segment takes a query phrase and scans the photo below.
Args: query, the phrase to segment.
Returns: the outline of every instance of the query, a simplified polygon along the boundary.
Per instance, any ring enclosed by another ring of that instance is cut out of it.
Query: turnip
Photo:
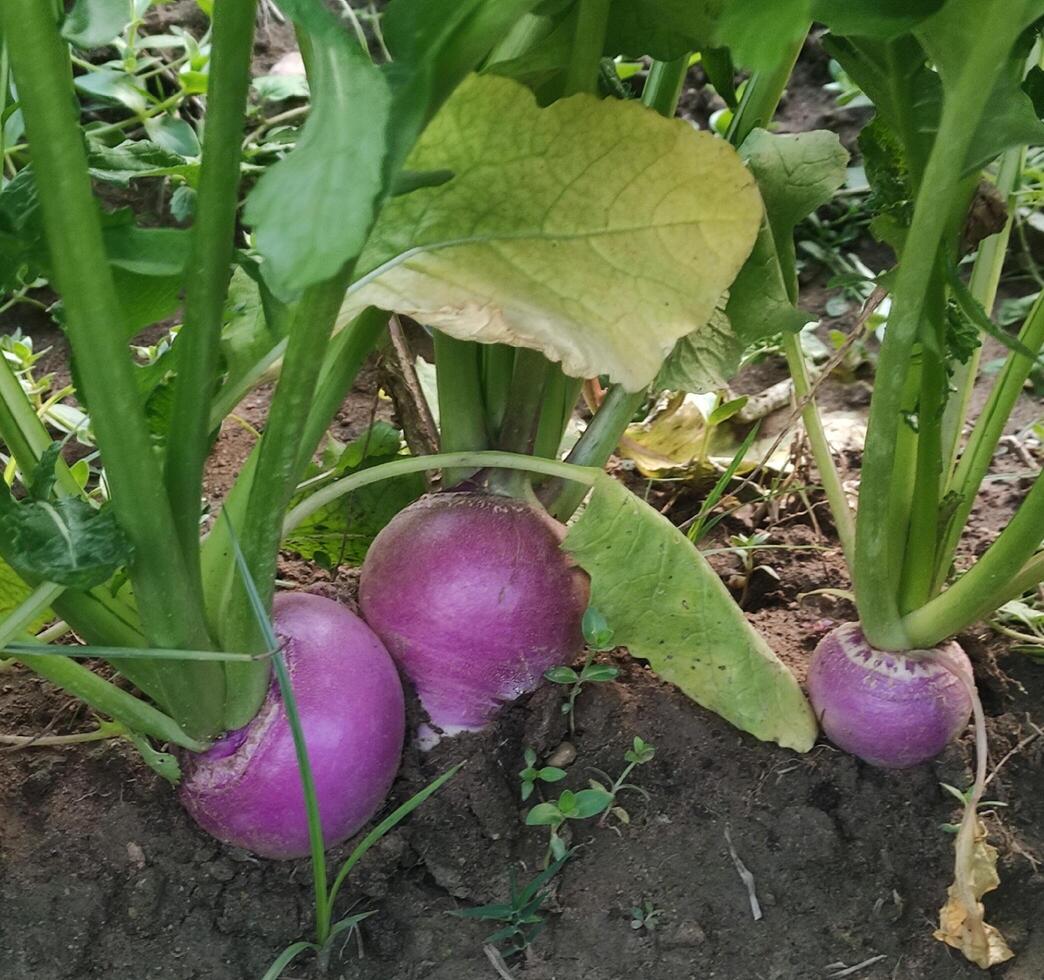
[[[892,768],[914,766],[935,756],[966,727],[973,707],[964,680],[972,684],[972,667],[958,643],[950,641],[932,649],[897,652],[877,650],[869,644],[858,624],[848,623],[833,630],[819,643],[811,661],[808,676],[809,697],[825,733],[839,747],[872,764]]]
[[[330,846],[350,836],[370,818],[384,800],[398,768],[405,726],[403,693],[395,665],[377,637],[362,620],[332,600],[308,594],[280,594],[274,602],[273,626],[281,639],[312,767],[325,844]],[[206,752],[187,758],[180,790],[181,802],[199,825],[213,836],[267,858],[284,859],[302,857],[310,852],[305,803],[292,735],[278,687],[273,680],[260,712],[248,725],[223,737]]]
[[[560,549],[564,529],[542,512],[519,500],[482,493],[458,492],[426,496],[400,513],[375,539],[363,566],[360,588],[361,613],[413,684],[433,724],[448,735],[485,726],[500,705],[536,688],[547,668],[571,661],[582,646],[581,622],[588,598],[588,579]]]

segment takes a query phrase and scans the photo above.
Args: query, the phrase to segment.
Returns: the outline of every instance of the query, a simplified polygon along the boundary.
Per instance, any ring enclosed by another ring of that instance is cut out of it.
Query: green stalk
[[[211,398],[216,382],[221,332],[232,258],[239,185],[242,134],[250,77],[256,0],[216,4],[211,22],[213,35],[207,93],[207,114],[191,252],[186,269],[184,323],[175,348],[177,366],[166,461],[166,486],[177,532],[197,604],[202,607],[202,583],[199,565],[200,516],[203,470],[209,447]]]
[[[494,442],[498,437],[506,414],[508,393],[513,370],[516,350],[507,344],[483,344],[481,348],[481,374],[487,431]]]
[[[203,649],[210,644],[201,609],[192,602],[191,578],[182,559],[172,515],[150,439],[122,325],[122,314],[108,264],[78,121],[67,45],[60,38],[52,11],[36,0],[7,0],[0,8],[6,35],[17,31],[20,43],[10,51],[33,154],[33,164],[55,277],[65,304],[69,339],[90,399],[93,427],[104,456],[116,517],[136,550],[129,569],[148,638],[155,647]],[[215,730],[220,718],[222,676],[219,666],[203,663],[183,666],[167,675],[169,688],[165,702],[175,706],[178,719],[191,733],[205,735]]]
[[[316,391],[301,439],[294,483],[299,483],[330,422],[343,402],[363,363],[386,326],[388,313],[370,308],[336,335],[325,354]],[[242,527],[258,460],[260,446],[255,446],[242,468],[223,506],[223,512],[228,515],[228,520],[217,520],[203,545],[202,562],[205,596],[215,636],[224,639],[224,609],[234,578],[234,554],[228,530],[229,522],[236,527]]]
[[[899,269],[888,328],[879,360],[864,452],[856,541],[855,587],[862,626],[869,642],[878,649],[909,649],[910,641],[898,605],[891,573],[897,558],[890,551],[887,533],[891,498],[897,490],[894,477],[894,454],[900,418],[900,402],[939,249],[950,218],[950,204],[959,190],[962,166],[992,87],[992,82],[1007,54],[1012,38],[1002,29],[984,32],[967,59],[963,72],[945,99],[939,129],[929,157]]]
[[[748,79],[738,108],[733,116],[726,133],[726,139],[734,146],[740,146],[754,128],[768,128],[775,113],[780,99],[802,49],[805,38],[805,33],[788,48],[783,50],[775,67],[770,70],[756,72]]]
[[[1007,220],[1003,229],[980,243],[969,281],[969,290],[989,316],[993,308],[1014,221],[1016,206],[1014,192],[1025,161],[1025,146],[1008,149],[1001,157],[995,187],[1006,199],[1008,207]],[[971,399],[979,369],[982,348],[978,347],[972,354],[967,363],[954,365],[950,384],[957,393],[949,398],[943,420],[943,441],[944,459],[948,460],[946,479],[951,482],[956,467],[962,430],[966,421]]]
[[[1034,554],[1040,545],[1044,526],[1044,474],[1041,474],[1008,525],[976,563],[947,590],[904,618],[902,627],[911,648],[930,648],[992,612],[1005,602],[1036,584],[1032,577],[1044,571],[1044,561]]]
[[[567,462],[538,458],[527,455],[496,451],[442,453],[419,457],[405,457],[350,474],[318,490],[288,512],[283,523],[283,536],[289,535],[303,522],[317,511],[359,488],[385,480],[408,474],[452,467],[476,469],[488,468],[527,472],[574,481],[591,488],[602,475],[601,469],[574,465]]]
[[[481,359],[481,345],[471,341],[461,341],[437,329],[434,333],[434,345],[438,384],[438,395],[441,449],[447,452],[487,449],[490,445],[490,438],[486,428],[480,367]],[[451,487],[468,474],[450,469],[443,474],[444,486]]]
[[[190,737],[175,720],[105,680],[83,665],[70,658],[54,655],[33,655],[19,652],[14,658],[36,673],[45,678],[86,703],[98,712],[113,718],[136,732],[198,752],[206,750],[206,744]]]
[[[26,599],[0,619],[0,648],[4,647],[17,635],[28,630],[33,622],[44,614],[53,601],[65,591],[65,587],[51,582],[45,582],[38,585]]]
[[[266,610],[270,609],[276,574],[282,517],[296,487],[301,446],[326,347],[352,271],[347,267],[332,279],[308,288],[298,304],[290,334],[284,363],[269,411],[268,422],[259,447],[256,472],[252,482],[241,529],[236,529],[242,539],[247,566]],[[240,728],[255,716],[268,688],[269,664],[261,662],[237,664],[226,664],[227,696],[223,722],[226,728]],[[265,642],[244,590],[232,589],[228,595],[226,643],[230,649],[253,653],[265,650]]]
[[[552,365],[541,352],[527,348],[520,348],[517,352],[508,397],[508,409],[498,441],[498,448],[512,452],[529,453],[533,451],[546,389]]]
[[[935,563],[934,591],[941,589],[949,573],[960,538],[1005,427],[1035,362],[1014,351],[1007,356],[1004,368],[994,384],[987,402],[977,420],[950,483],[950,491],[956,503],[944,526]],[[1044,292],[1036,300],[1019,334],[1019,339],[1025,347],[1037,354],[1044,350]]]
[[[947,396],[947,375],[941,352],[945,349],[945,288],[937,267],[930,283],[930,293],[923,316],[922,330],[931,331],[935,338],[932,344],[921,343],[921,373],[917,415],[916,462],[907,538],[905,542],[898,594],[901,612],[905,613],[930,599],[939,527],[939,507],[942,495],[943,465],[942,431],[943,413]]]
[[[681,91],[689,66],[690,54],[687,54],[668,62],[654,60],[650,67],[642,95],[642,103],[663,116],[670,118],[674,116]]]
[[[592,92],[596,90],[599,68],[603,52],[610,4],[610,0],[578,0],[575,10],[575,28],[572,55],[564,77],[563,98],[582,92]]]
[[[546,384],[543,403],[539,416],[533,449],[534,454],[547,458],[556,458],[583,384],[581,379],[569,377],[559,369],[550,370]]]
[[[855,557],[855,519],[846,496],[830,445],[812,393],[812,389],[798,333],[784,333],[782,339],[783,349],[794,386],[795,401],[805,404],[802,410],[802,419],[823,487],[847,564],[851,567]]]
[[[0,357],[0,437],[7,446],[13,456],[20,471],[26,479],[30,477],[43,452],[50,446],[53,440],[41,421],[32,404],[5,358]],[[64,461],[59,459],[55,467],[56,491],[59,495],[82,496],[80,488]]]

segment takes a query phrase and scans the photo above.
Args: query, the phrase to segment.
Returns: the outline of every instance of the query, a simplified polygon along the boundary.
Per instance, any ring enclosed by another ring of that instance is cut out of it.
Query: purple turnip
[[[841,748],[876,766],[900,768],[916,765],[936,755],[968,725],[972,708],[971,699],[962,677],[971,685],[972,667],[960,646],[952,640],[933,649],[898,652],[878,650],[870,646],[856,622],[839,626],[820,641],[813,655],[808,672],[808,694],[825,734]]]
[[[433,724],[447,734],[484,727],[501,704],[535,688],[548,668],[572,661],[583,644],[581,624],[588,597],[588,579],[560,548],[565,528],[522,500],[480,493],[457,492],[426,496],[401,512],[374,540],[363,565],[360,589],[361,612],[412,683]]]
[[[359,618],[332,600],[308,594],[279,594],[274,602],[273,625],[281,640],[312,768],[325,843],[329,847],[347,838],[369,820],[385,798],[398,769],[405,728],[404,697],[396,667],[374,632]],[[179,794],[182,804],[200,826],[215,837],[266,858],[285,859],[307,856],[310,850],[305,803],[292,734],[277,684],[273,681],[261,710],[247,726],[224,736],[206,752],[187,758]]]

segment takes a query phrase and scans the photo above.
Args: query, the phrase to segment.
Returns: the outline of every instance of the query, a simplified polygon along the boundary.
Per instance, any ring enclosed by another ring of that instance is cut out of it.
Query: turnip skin
[[[401,512],[376,538],[364,562],[360,585],[360,611],[412,683],[433,724],[447,734],[483,728],[503,704],[538,686],[546,669],[573,661],[583,643],[581,623],[589,594],[589,581],[560,548],[565,529],[544,513],[517,499],[481,493],[454,492],[428,495]]]
[[[962,681],[944,663],[974,684],[970,662],[957,642],[950,641],[934,649],[904,652],[880,651],[869,646],[857,622],[836,627],[818,645],[810,662],[807,685],[810,700],[826,736],[841,748],[871,764],[888,768],[903,768],[917,765],[936,756],[967,726],[972,710],[971,699]]]
[[[395,665],[375,634],[362,620],[332,600],[313,595],[283,593],[275,598],[272,623],[282,642],[313,772],[326,846],[345,840],[370,819],[385,799],[398,770],[405,731],[404,695]],[[186,758],[179,794],[183,806],[203,829],[220,840],[271,859],[301,858],[310,853],[305,803],[291,731],[277,684],[273,681],[262,708],[251,724],[222,738],[207,752]]]

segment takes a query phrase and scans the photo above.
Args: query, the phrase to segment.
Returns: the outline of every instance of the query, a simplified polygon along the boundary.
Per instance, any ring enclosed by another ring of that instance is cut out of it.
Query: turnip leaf
[[[649,383],[678,339],[707,325],[717,303],[751,250],[762,210],[751,178],[730,146],[677,120],[667,120],[637,104],[577,95],[540,110],[529,90],[506,78],[478,75],[462,84],[420,139],[407,164],[412,170],[451,170],[456,176],[447,183],[387,201],[359,262],[343,318],[370,304],[408,314],[457,338],[538,349],[578,378],[607,374],[633,391]]]
[[[712,568],[677,528],[611,477],[603,475],[596,480],[594,492],[584,512],[570,529],[563,546],[591,577],[591,602],[604,612],[617,640],[636,657],[647,660],[654,671],[702,705],[754,736],[805,752],[815,741],[818,726],[795,678],[746,619]]]

